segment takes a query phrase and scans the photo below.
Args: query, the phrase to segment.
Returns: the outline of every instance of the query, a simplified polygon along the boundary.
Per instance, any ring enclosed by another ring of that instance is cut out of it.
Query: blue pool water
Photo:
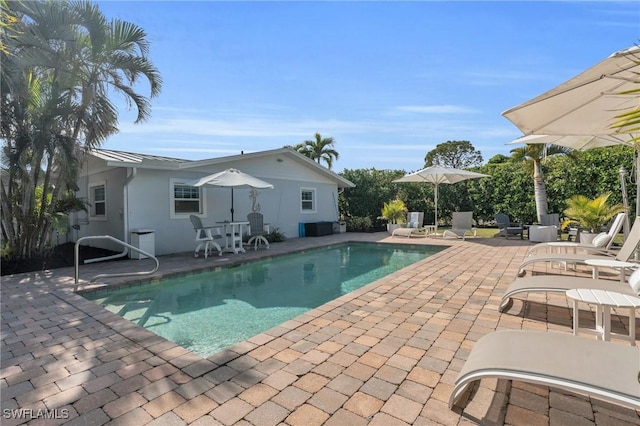
[[[224,348],[240,342],[363,286],[441,250],[437,247],[366,243],[350,243],[245,264],[240,266],[185,276],[137,286],[88,293],[82,295],[111,311],[201,356],[206,357]]]

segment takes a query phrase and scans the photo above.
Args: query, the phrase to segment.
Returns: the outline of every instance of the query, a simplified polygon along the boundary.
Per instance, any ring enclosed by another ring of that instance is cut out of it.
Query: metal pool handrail
[[[124,276],[145,275],[150,275],[156,272],[159,268],[159,261],[155,256],[127,243],[124,242],[114,237],[107,235],[102,236],[87,236],[79,238],[75,243],[74,252],[75,278],[75,288],[77,289],[79,278],[79,246],[82,241],[104,239],[112,241],[117,243],[142,254],[154,260],[155,262],[155,268],[150,271],[115,273],[98,274],[92,278],[89,282],[94,282],[100,278]]]

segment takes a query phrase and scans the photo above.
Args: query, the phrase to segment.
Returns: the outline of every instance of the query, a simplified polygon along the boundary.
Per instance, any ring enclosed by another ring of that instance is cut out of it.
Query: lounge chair
[[[640,348],[566,334],[535,331],[503,330],[491,333],[480,338],[471,351],[455,382],[449,401],[450,409],[458,403],[471,383],[484,378],[493,378],[515,380],[557,388],[622,405],[636,410],[640,409],[640,384],[637,379],[640,362]]]
[[[267,250],[269,247],[269,243],[265,236],[269,232],[267,232],[265,227],[263,215],[257,212],[252,212],[247,215],[247,220],[249,221],[250,231],[250,237],[247,243],[249,246],[253,244],[254,246],[254,252],[260,246],[264,244]]]
[[[498,227],[499,231],[496,236],[503,236],[507,238],[512,235],[518,236],[519,235],[521,239],[523,239],[525,230],[522,223],[511,222],[511,221],[508,215],[501,213],[494,215],[494,218]]]
[[[592,243],[566,242],[545,242],[536,244],[530,248],[527,254],[528,256],[533,254],[540,250],[544,249],[548,251],[555,251],[563,249],[567,251],[570,249],[584,251],[591,253],[600,254],[610,251],[616,235],[620,232],[628,214],[623,212],[616,215],[608,232],[598,234],[594,239]]]
[[[512,297],[518,294],[534,292],[565,292],[572,289],[606,290],[634,296],[640,296],[640,269],[636,269],[629,279],[627,283],[615,280],[601,279],[594,279],[586,277],[580,277],[564,275],[541,275],[519,278],[509,285],[502,297],[499,307],[500,312],[504,312],[510,308],[513,302]]]
[[[601,254],[585,253],[548,253],[533,255],[525,258],[519,268],[518,276],[524,276],[525,272],[525,267],[531,264],[542,262],[549,262],[568,263],[576,265],[579,264],[586,264],[585,261],[589,259],[610,259],[622,262],[628,262],[633,255],[640,241],[640,217],[637,217],[631,230],[621,249],[617,253],[612,251],[602,252]]]
[[[222,250],[219,244],[214,240],[218,239],[222,239],[219,226],[207,227],[203,226],[201,219],[195,215],[190,215],[190,219],[195,231],[195,242],[198,243],[194,252],[194,257],[198,257],[200,248],[204,245],[204,257],[207,258],[210,252],[214,248],[218,251],[218,255],[222,256]]]
[[[423,226],[423,222],[424,212],[409,212],[407,215],[407,222],[406,227],[401,227],[397,228],[392,232],[392,236],[402,236],[410,238],[413,236],[426,237],[428,234],[428,227]]]
[[[467,233],[470,233],[474,238],[477,234],[477,229],[473,225],[473,212],[467,211],[469,212],[452,212],[452,225],[451,229],[444,230],[443,237],[444,238],[448,237],[461,238],[465,240]]]

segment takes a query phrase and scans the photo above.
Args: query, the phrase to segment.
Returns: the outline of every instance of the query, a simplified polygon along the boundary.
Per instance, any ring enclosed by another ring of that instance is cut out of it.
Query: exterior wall
[[[79,198],[90,199],[89,188],[94,184],[104,181],[106,192],[106,220],[100,220],[93,218],[86,212],[75,212],[70,217],[72,228],[71,233],[71,240],[76,241],[79,237],[101,235],[109,235],[122,240],[124,235],[124,209],[123,188],[126,181],[126,168],[113,168],[109,169],[100,166],[101,162],[91,159],[88,167],[82,172],[78,182],[79,188],[76,194]],[[111,242],[95,240],[86,244],[120,252],[124,250],[122,246]],[[90,174],[85,173],[87,169],[91,170]]]
[[[88,197],[90,184],[104,181],[107,189],[107,221],[92,220],[84,213],[75,215],[72,225],[79,225],[79,230],[72,231],[74,239],[88,235],[110,235],[130,243],[131,233],[124,231],[126,221],[129,230],[155,229],[155,254],[160,255],[192,251],[195,247],[193,227],[188,215],[177,217],[171,215],[171,179],[188,181],[232,167],[273,184],[275,189],[260,189],[257,201],[266,223],[270,223],[271,229],[276,228],[288,238],[298,238],[298,224],[302,222],[335,221],[338,217],[336,183],[314,171],[305,165],[284,156],[279,159],[275,156],[258,158],[206,167],[196,170],[157,170],[137,168],[134,175],[132,168],[107,168],[102,160],[91,158],[84,169],[91,173],[84,172],[79,182],[80,190],[77,196]],[[209,225],[231,219],[231,189],[207,187],[202,189],[205,195],[205,213],[200,215],[204,224]],[[233,190],[234,196],[234,221],[246,221],[247,214],[252,211],[252,202],[249,197],[250,188],[237,188]],[[301,207],[301,188],[314,189],[316,212],[304,213]],[[91,242],[91,245],[121,251],[122,247],[112,243]]]

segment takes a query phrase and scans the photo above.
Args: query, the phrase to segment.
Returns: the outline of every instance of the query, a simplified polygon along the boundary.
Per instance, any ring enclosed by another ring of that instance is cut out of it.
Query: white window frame
[[[108,219],[107,213],[108,209],[107,184],[105,180],[97,181],[89,184],[88,191],[89,189],[89,201],[90,205],[89,212],[89,219],[95,221],[107,221]],[[97,202],[95,198],[95,189],[103,186],[104,192],[104,199]],[[104,203],[104,215],[96,215],[95,213],[96,203]]]
[[[317,212],[317,193],[316,188],[304,187],[300,187],[300,210],[301,214],[311,214]],[[304,203],[310,201],[303,199],[303,193],[312,193],[312,199],[310,200],[312,204],[312,209],[304,209],[303,207]]]
[[[202,217],[206,217],[206,191],[204,191],[202,187],[198,188],[200,196],[199,211],[197,212],[192,212],[180,213],[175,211],[175,198],[174,196],[175,192],[174,190],[176,185],[186,185],[187,179],[171,178],[169,182],[169,199],[170,219],[183,219],[188,218],[192,214]]]

